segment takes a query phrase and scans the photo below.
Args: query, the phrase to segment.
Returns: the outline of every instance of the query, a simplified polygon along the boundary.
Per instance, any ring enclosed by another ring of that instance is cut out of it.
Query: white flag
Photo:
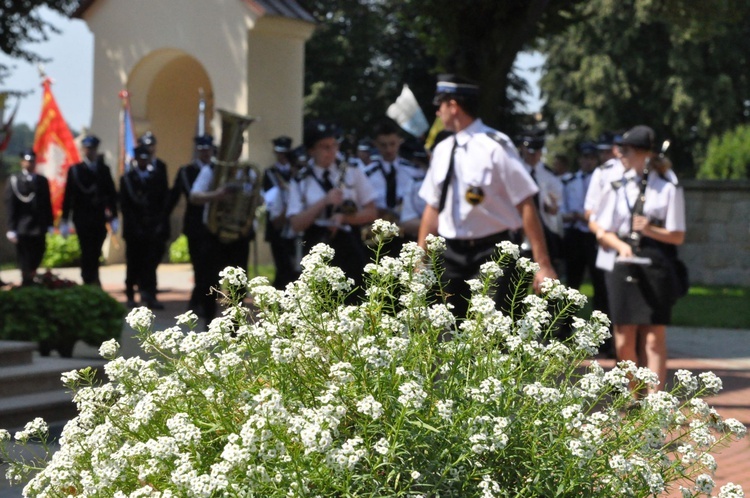
[[[429,124],[414,95],[407,85],[404,84],[401,95],[397,99],[395,103],[390,105],[386,112],[387,116],[394,120],[407,132],[416,137],[422,136],[429,128]]]

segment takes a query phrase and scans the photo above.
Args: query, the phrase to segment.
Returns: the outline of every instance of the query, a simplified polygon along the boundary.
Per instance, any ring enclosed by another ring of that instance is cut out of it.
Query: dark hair
[[[388,119],[384,119],[377,122],[373,128],[373,136],[376,138],[382,135],[388,135],[395,134],[401,136],[401,128],[392,120]]]

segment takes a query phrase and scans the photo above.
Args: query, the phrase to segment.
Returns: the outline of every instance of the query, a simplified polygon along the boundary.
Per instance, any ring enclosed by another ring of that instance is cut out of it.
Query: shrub
[[[745,179],[750,177],[750,126],[742,125],[732,130],[728,131],[719,137],[714,137],[709,141],[705,160],[701,165],[697,174],[697,178],[706,179]]]
[[[175,239],[169,247],[169,263],[190,263],[191,261],[188,246],[187,238],[183,233]]]
[[[57,349],[62,356],[70,357],[76,341],[81,340],[92,346],[98,346],[104,341],[120,337],[125,313],[125,308],[99,287],[86,285],[67,286],[60,284],[60,279],[48,280],[52,282],[49,288],[39,285],[20,287],[5,291],[0,291],[0,339],[39,342],[42,353],[47,353],[52,349]]]
[[[71,235],[66,238],[59,234],[55,233],[46,235],[46,249],[44,257],[40,266],[42,268],[56,268],[78,266],[81,254],[79,242],[77,235]]]
[[[384,257],[367,266],[366,297],[356,305],[344,304],[353,283],[337,268],[329,267],[333,251],[320,243],[303,259],[301,279],[279,292],[263,276],[249,280],[240,268],[227,268],[220,274],[232,304],[203,332],[193,331],[199,319],[191,312],[177,317],[178,327],[152,332],[153,314],[146,308],[135,308],[128,317],[147,357],[119,358],[114,340],[100,347],[110,384],[94,386],[91,371],[69,372],[62,378],[75,392],[81,415],[65,426],[60,449],[25,488],[27,496],[219,496],[308,497],[355,496],[414,497],[575,496],[598,497],[659,495],[680,477],[693,483],[682,496],[710,493],[715,462],[709,452],[717,445],[745,434],[745,427],[734,419],[724,420],[699,397],[717,392],[722,382],[714,375],[678,371],[676,388],[635,399],[628,385],[641,389],[659,382],[654,373],[624,361],[608,372],[596,363],[583,364],[608,334],[608,318],[595,311],[590,321],[574,319],[574,335],[563,343],[550,335],[557,322],[579,308],[584,300],[579,293],[551,280],[544,282],[541,296],[523,296],[521,283],[515,287],[523,309],[511,316],[500,313],[488,295],[502,266],[515,266],[530,275],[537,267],[518,255],[518,246],[502,243],[496,261],[482,266],[482,279],[469,282],[473,291],[467,320],[457,324],[447,305],[430,297],[439,277],[436,255],[443,241],[430,240],[430,266],[423,266],[424,251],[408,242],[398,258]],[[19,442],[46,438],[43,421],[36,420],[14,436]],[[241,304],[245,286],[253,298],[257,317]],[[19,480],[29,468],[14,462],[7,475]],[[740,496],[741,488],[727,484],[718,496]],[[392,234],[391,225],[376,224],[376,233]],[[440,340],[447,331],[453,333],[450,341]]]

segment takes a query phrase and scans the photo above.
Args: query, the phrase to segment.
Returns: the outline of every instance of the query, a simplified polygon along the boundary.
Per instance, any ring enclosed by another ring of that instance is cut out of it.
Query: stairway
[[[99,375],[105,362],[101,360],[76,358],[42,357],[36,353],[37,346],[34,342],[0,341],[0,428],[11,430],[21,428],[29,421],[37,417],[42,417],[49,423],[64,422],[76,416],[76,407],[72,400],[72,392],[62,384],[61,377],[62,373],[87,367],[99,368]]]

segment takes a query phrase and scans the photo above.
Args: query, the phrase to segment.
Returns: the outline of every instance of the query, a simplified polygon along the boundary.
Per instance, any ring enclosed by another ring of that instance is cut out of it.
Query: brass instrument
[[[255,164],[238,161],[244,144],[244,132],[256,118],[239,115],[219,108],[222,128],[221,141],[217,154],[211,190],[224,189],[229,194],[209,204],[207,227],[209,231],[219,237],[220,241],[224,243],[233,242],[249,235],[253,227],[256,209],[259,203],[261,182],[260,170]]]

